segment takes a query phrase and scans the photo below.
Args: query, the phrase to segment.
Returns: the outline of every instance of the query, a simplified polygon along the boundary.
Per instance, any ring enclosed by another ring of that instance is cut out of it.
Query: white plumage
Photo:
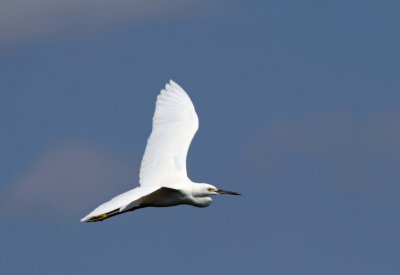
[[[148,139],[140,170],[140,186],[117,196],[99,206],[80,220],[84,222],[91,221],[100,221],[115,215],[140,208],[152,206],[157,207],[162,207],[185,204],[201,207],[208,206],[213,200],[208,196],[218,194],[225,194],[240,195],[234,192],[221,190],[212,185],[204,183],[192,183],[188,177],[186,170],[186,159],[190,144],[198,128],[198,117],[192,102],[184,90],[177,84],[171,80],[157,97],[156,107],[153,119],[152,133]]]
[[[157,97],[155,113],[153,119],[153,126],[151,134],[148,140],[140,170],[140,178],[139,182],[141,186],[153,185],[163,182],[164,186],[178,181],[187,179],[186,164],[186,159],[190,144],[198,128],[198,117],[194,107],[189,97],[180,86],[171,80]]]

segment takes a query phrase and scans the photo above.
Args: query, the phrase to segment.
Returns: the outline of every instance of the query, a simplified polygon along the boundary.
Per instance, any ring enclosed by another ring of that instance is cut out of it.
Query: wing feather
[[[123,193],[100,205],[91,212],[88,215],[81,219],[81,222],[90,221],[91,218],[103,215],[110,212],[115,211],[120,212],[126,209],[128,205],[132,207],[135,201],[137,201],[161,188],[162,187],[156,186],[148,186],[144,187],[138,187]]]
[[[190,144],[198,128],[199,123],[197,115],[193,104],[186,92],[177,84],[172,79],[160,93],[157,98],[155,111],[153,121],[152,131],[148,139],[140,170],[139,181],[141,186],[150,185],[160,185],[167,186],[176,182],[187,179],[186,160]]]

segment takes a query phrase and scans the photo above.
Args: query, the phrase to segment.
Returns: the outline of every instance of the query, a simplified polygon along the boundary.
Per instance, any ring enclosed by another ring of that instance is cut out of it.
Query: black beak
[[[217,192],[218,194],[222,194],[237,195],[241,195],[241,194],[236,192],[224,190],[218,189]]]

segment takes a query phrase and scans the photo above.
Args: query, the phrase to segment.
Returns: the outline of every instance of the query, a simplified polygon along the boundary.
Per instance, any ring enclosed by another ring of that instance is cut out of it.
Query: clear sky
[[[2,274],[300,274],[308,275],[333,274],[400,274],[400,108],[400,68],[399,3],[395,1],[295,1],[283,0],[261,1],[214,1],[174,0],[130,1],[25,0],[0,2],[0,209],[0,265]],[[183,206],[161,209],[144,209],[98,223],[84,224],[78,221],[98,204],[137,185],[140,162],[150,130],[156,96],[170,78],[175,80],[188,92],[196,107],[200,120],[200,128],[189,151],[188,172],[193,181],[209,183],[244,194],[240,197],[220,196],[206,209]]]

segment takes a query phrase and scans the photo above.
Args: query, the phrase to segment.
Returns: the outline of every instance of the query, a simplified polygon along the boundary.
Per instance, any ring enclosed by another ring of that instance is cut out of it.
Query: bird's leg
[[[118,214],[119,214],[119,209],[116,209],[107,213],[102,214],[97,216],[92,217],[88,220],[86,221],[88,222],[92,222],[103,221],[105,219],[109,218]]]

